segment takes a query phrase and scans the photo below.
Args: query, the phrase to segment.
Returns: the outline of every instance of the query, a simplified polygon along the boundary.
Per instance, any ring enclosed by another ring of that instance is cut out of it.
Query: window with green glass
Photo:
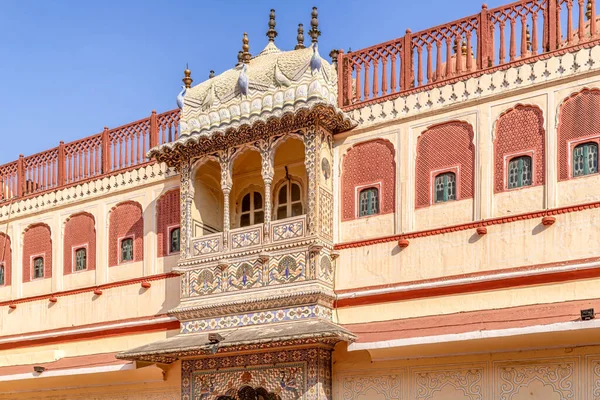
[[[0,286],[4,285],[5,283],[5,269],[4,265],[0,265]]]
[[[450,172],[436,175],[434,184],[435,186],[435,196],[434,201],[435,203],[444,202],[456,199],[456,178],[455,173]]]
[[[131,238],[126,238],[121,241],[121,260],[122,262],[129,261],[133,261],[133,239]]]
[[[86,248],[81,248],[76,250],[75,254],[75,258],[76,262],[75,269],[77,271],[81,271],[86,269],[87,267],[87,252]]]
[[[527,156],[522,156],[514,158],[509,161],[508,170],[508,187],[509,189],[521,187],[528,186],[532,184],[532,161],[531,157]]]
[[[376,188],[368,188],[360,191],[359,196],[359,215],[360,217],[372,215],[375,215],[379,213],[379,190]]]
[[[34,268],[33,269],[33,278],[35,279],[44,278],[44,261],[43,257],[38,257],[34,259],[33,264]]]
[[[590,142],[582,144],[575,147],[573,151],[573,177],[597,173],[598,171],[598,144],[593,142]]]
[[[173,228],[170,232],[170,253],[180,252],[180,228]]]

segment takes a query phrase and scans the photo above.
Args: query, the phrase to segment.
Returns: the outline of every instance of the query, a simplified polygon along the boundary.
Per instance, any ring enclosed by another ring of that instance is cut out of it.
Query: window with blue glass
[[[434,188],[435,189],[434,196],[434,202],[437,203],[441,202],[445,202],[456,199],[456,178],[455,173],[449,172],[447,173],[440,174],[435,177]]]
[[[126,238],[121,241],[121,261],[124,262],[129,261],[133,261],[133,238]]]
[[[508,187],[509,189],[521,187],[528,186],[532,184],[532,161],[531,157],[527,156],[523,156],[519,157],[515,157],[509,161],[508,170]]]
[[[175,253],[180,251],[180,228],[173,228],[170,232],[170,253]]]
[[[376,188],[368,188],[360,191],[359,196],[359,217],[374,215],[379,214],[379,190]]]
[[[597,173],[598,171],[598,144],[593,142],[587,142],[589,143],[584,143],[577,146],[573,149],[573,175],[574,177]]]
[[[75,270],[77,271],[81,271],[86,269],[87,267],[87,252],[86,248],[81,248],[76,250],[75,255],[76,263]]]

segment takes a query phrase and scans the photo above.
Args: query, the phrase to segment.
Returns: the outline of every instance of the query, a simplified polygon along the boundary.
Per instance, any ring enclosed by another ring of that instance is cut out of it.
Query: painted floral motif
[[[253,266],[247,263],[244,263],[239,266],[230,274],[229,283],[230,287],[240,289],[248,289],[258,285],[261,281],[260,276],[260,269],[254,269]]]
[[[234,249],[252,246],[259,245],[261,241],[260,238],[260,229],[252,229],[254,230],[237,233],[232,234],[231,237],[232,245],[232,249]]]
[[[300,237],[304,235],[304,220],[296,220],[288,223],[274,224],[273,227],[273,233],[272,237],[274,242],[284,240]]]
[[[220,238],[214,238],[210,239],[201,239],[193,241],[194,256],[199,256],[201,255],[215,253],[219,251],[220,245]]]

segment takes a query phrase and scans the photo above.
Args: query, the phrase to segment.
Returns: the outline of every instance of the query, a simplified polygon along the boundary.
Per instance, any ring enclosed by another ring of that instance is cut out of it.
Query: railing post
[[[154,148],[155,147],[159,144],[158,137],[158,125],[156,111],[152,109],[152,113],[150,119],[150,139],[149,137],[150,144],[150,148]]]
[[[558,0],[548,0],[547,12],[545,24],[545,28],[547,32],[547,38],[548,42],[546,45],[547,50],[550,51],[556,50],[558,48],[558,44],[560,33],[558,32],[557,27],[559,21],[558,10]]]
[[[344,87],[347,83],[344,78],[344,72],[347,70],[344,67],[344,50],[340,49],[338,52],[337,63],[338,87],[338,105],[341,109],[344,105],[344,96],[345,90],[344,92],[345,87]]]
[[[58,148],[58,181],[56,185],[61,186],[65,185],[66,181],[65,177],[66,175],[65,151],[65,148],[64,141],[60,141]]]
[[[108,127],[104,127],[101,144],[102,148],[102,172],[107,174],[110,170],[110,139]]]
[[[19,197],[23,196],[24,192],[25,178],[24,161],[24,157],[23,154],[20,154],[17,163],[17,196]]]
[[[481,12],[479,16],[478,48],[477,63],[478,70],[490,67],[491,52],[493,52],[493,43],[491,43],[490,26],[489,22],[490,22],[487,5],[483,3]]]
[[[403,39],[402,51],[401,68],[401,86],[400,90],[403,91],[408,90],[413,87],[414,82],[415,81],[411,82],[413,68],[412,51],[412,33],[410,29],[407,29],[405,35]]]

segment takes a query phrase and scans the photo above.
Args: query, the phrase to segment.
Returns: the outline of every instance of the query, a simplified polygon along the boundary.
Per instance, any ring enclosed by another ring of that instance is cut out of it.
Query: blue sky
[[[302,22],[308,31],[312,5],[318,6],[321,35],[319,45],[323,57],[333,48],[358,49],[402,36],[407,28],[417,31],[479,12],[481,0],[462,0],[458,2],[443,0],[416,1],[396,0],[278,0],[205,0],[166,1],[150,0],[57,1],[7,0],[0,2],[0,130],[3,139],[0,148],[0,165],[16,159],[20,153],[28,155],[56,146],[60,140],[67,142],[101,132],[104,126],[115,127],[150,115],[152,108],[160,112],[176,108],[175,99],[180,87],[186,62],[190,65],[195,83],[206,79],[211,68],[218,73],[234,66],[244,30],[249,33],[251,54],[257,54],[267,43],[266,33],[270,7],[276,9],[278,36],[275,43],[282,49],[291,49],[295,45],[297,24]],[[491,9],[509,1],[493,0],[487,3]]]

